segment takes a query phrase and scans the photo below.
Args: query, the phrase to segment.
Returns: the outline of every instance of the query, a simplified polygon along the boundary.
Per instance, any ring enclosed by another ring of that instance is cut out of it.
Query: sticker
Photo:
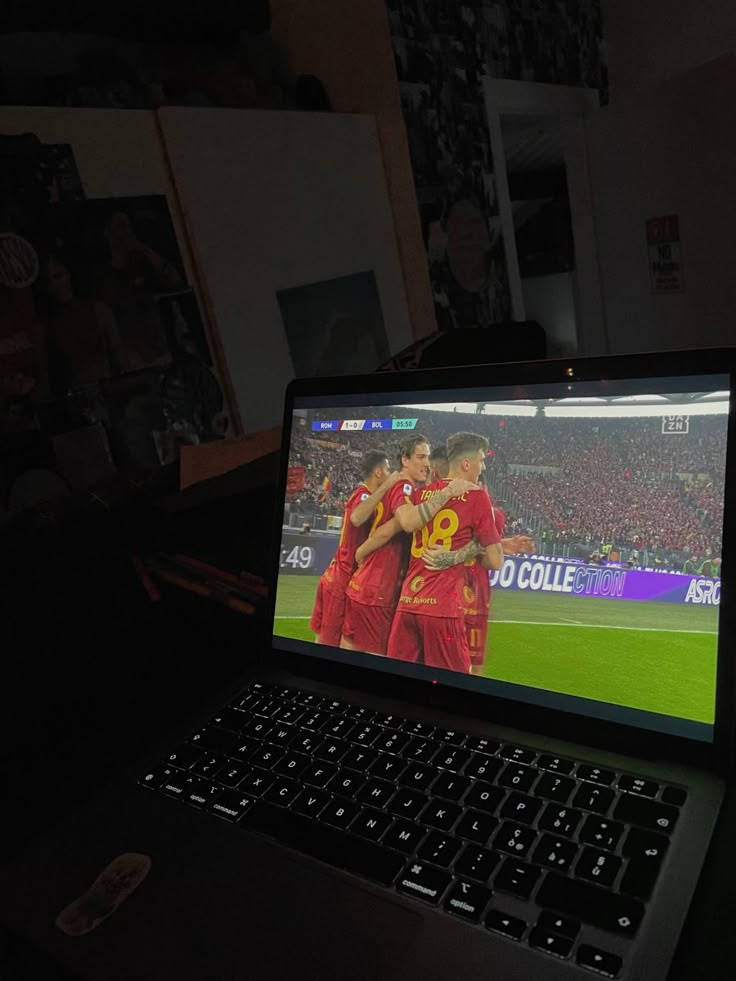
[[[413,488],[411,484],[407,483],[405,483],[403,489],[404,494],[407,495],[411,495],[413,491]]]
[[[138,888],[148,875],[152,864],[150,857],[137,853],[125,853],[118,856],[104,869],[86,892],[67,906],[58,916],[55,922],[57,927],[68,936],[74,937],[88,934],[100,925]]]

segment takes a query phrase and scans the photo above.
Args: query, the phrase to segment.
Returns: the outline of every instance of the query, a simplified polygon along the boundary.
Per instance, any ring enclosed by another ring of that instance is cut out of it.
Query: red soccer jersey
[[[489,570],[484,568],[479,558],[475,558],[465,563],[466,575],[466,587],[470,592],[464,592],[465,603],[464,612],[467,617],[488,616],[490,605],[491,591]],[[499,536],[503,536],[505,521],[505,515],[500,509],[492,507],[494,523]]]
[[[452,498],[426,526],[414,534],[411,550],[411,561],[399,600],[399,609],[418,614],[440,617],[464,617],[467,606],[464,591],[467,581],[467,570],[463,564],[442,570],[430,570],[421,559],[425,549],[440,544],[448,550],[458,550],[474,538],[483,547],[500,542],[500,536],[495,526],[490,499],[484,491],[472,491],[460,498]],[[411,503],[418,504],[426,501],[449,484],[449,480],[441,480],[424,488],[415,490]]]
[[[398,590],[406,564],[408,545],[408,536],[400,531],[385,545],[371,554],[352,576],[348,586],[347,595],[356,602],[366,605],[385,607],[395,607]],[[408,478],[395,484],[378,505],[370,534],[393,518],[397,508],[406,503],[411,503],[411,496],[414,490],[413,484]]]
[[[358,527],[353,526],[351,519],[352,512],[362,502],[370,497],[370,490],[362,483],[351,495],[345,507],[338,546],[335,554],[328,567],[323,574],[323,584],[326,589],[336,595],[344,595],[349,581],[355,569],[355,554],[358,548],[367,538],[370,527],[369,521]]]

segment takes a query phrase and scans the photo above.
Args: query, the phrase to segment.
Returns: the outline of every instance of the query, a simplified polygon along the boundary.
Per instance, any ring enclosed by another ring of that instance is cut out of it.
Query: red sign
[[[683,275],[678,215],[667,215],[650,219],[646,223],[649,268],[652,293],[670,293],[683,291]]]
[[[287,485],[286,490],[287,494],[297,494],[304,488],[306,481],[306,472],[304,466],[292,466],[288,468],[287,477]]]

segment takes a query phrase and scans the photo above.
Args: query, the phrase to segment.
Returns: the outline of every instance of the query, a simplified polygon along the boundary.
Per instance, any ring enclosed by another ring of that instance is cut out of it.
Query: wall
[[[736,181],[733,174],[736,157],[736,131],[732,124],[733,107],[736,102],[736,57],[728,56],[637,94],[636,98],[618,99],[586,122],[608,351],[612,353],[703,346],[733,343],[736,302],[735,256],[733,230],[736,226]],[[651,294],[644,222],[649,218],[673,213],[679,215],[685,290],[671,295]]]
[[[736,50],[736,3],[721,0],[603,0],[606,43],[610,80],[611,98],[613,102]]]
[[[294,375],[276,291],[374,269],[391,353],[411,343],[412,335],[375,124],[371,117],[352,115],[166,108],[158,114],[196,257],[206,283],[247,432],[280,423],[284,388]]]
[[[528,319],[535,320],[544,327],[547,339],[549,357],[574,356],[578,351],[575,305],[576,275],[573,271],[563,273],[523,278],[522,285],[526,315]]]
[[[316,74],[326,87],[334,111],[346,113],[367,113],[375,116],[413,333],[416,338],[432,333],[436,327],[425,249],[423,244],[405,125],[403,120],[385,0],[362,0],[349,4],[344,0],[271,0],[273,37],[284,50],[292,72]]]

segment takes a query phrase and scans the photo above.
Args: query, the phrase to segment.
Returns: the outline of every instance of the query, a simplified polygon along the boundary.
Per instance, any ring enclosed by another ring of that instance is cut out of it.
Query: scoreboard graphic
[[[401,418],[397,419],[359,419],[312,421],[312,432],[361,431],[378,431],[415,430],[418,420],[416,418]]]

